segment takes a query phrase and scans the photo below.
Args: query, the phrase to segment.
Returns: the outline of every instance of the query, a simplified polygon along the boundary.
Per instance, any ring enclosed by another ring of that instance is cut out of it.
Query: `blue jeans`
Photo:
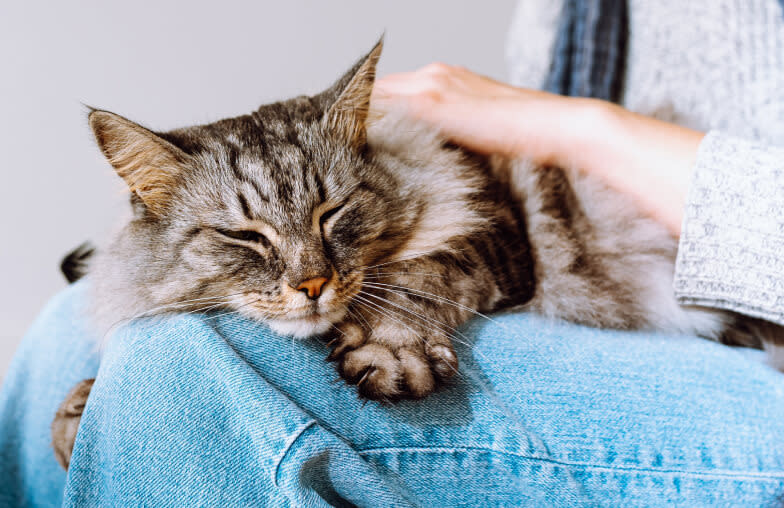
[[[139,321],[120,329],[105,345],[100,360],[81,313],[85,286],[78,283],[57,296],[44,310],[22,343],[0,395],[0,505],[205,506],[560,506],[599,505],[769,506],[784,501],[784,376],[760,363],[758,352],[730,348],[695,338],[601,331],[567,324],[555,324],[527,314],[507,314],[466,324],[456,350],[461,362],[460,376],[436,394],[422,401],[386,405],[358,400],[354,388],[337,381],[334,367],[324,361],[328,349],[317,340],[299,341],[274,335],[264,326],[230,315],[183,315]],[[68,476],[56,464],[49,440],[49,425],[56,408],[72,384],[98,374],[81,426]]]

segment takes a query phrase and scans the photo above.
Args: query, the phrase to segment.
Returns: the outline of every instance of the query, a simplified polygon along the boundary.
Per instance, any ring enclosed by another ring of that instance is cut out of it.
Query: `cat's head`
[[[368,149],[366,122],[376,66],[381,50],[381,42],[330,88],[314,97],[302,97],[263,106],[252,114],[158,134],[110,112],[94,110],[88,120],[102,151],[132,192],[134,219],[123,231],[123,248],[143,249],[147,266],[135,267],[135,272],[157,305],[190,300],[212,304],[222,299],[227,306],[271,325],[276,331],[301,337],[321,333],[342,318],[352,297],[360,290],[364,270],[393,252],[408,237],[416,215],[416,206]]]

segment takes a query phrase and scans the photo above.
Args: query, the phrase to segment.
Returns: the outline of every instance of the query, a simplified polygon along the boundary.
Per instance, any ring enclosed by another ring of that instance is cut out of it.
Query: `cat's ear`
[[[118,174],[151,212],[158,214],[164,211],[169,204],[170,192],[187,157],[181,150],[149,130],[116,114],[94,109],[89,115],[89,124],[101,150]]]
[[[351,146],[358,149],[365,145],[366,139],[366,122],[369,110],[371,93],[375,79],[377,65],[383,46],[383,37],[369,53],[362,58],[333,86],[333,90],[337,97],[328,109],[324,117],[325,127]]]

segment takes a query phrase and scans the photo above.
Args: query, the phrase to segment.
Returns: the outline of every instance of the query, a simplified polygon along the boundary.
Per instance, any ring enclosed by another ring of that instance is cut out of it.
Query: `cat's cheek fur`
[[[307,318],[297,319],[274,319],[266,320],[266,323],[272,331],[282,335],[291,336],[295,338],[305,338],[322,335],[326,333],[332,328],[334,324],[342,320],[346,313],[346,309],[341,309],[325,315],[319,315]]]

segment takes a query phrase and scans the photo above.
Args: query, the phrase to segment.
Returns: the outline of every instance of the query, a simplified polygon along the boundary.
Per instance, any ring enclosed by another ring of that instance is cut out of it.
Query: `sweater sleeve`
[[[711,131],[703,140],[699,148],[695,170],[687,199],[674,279],[674,289],[680,303],[726,309],[784,325],[784,148],[775,148]]]

